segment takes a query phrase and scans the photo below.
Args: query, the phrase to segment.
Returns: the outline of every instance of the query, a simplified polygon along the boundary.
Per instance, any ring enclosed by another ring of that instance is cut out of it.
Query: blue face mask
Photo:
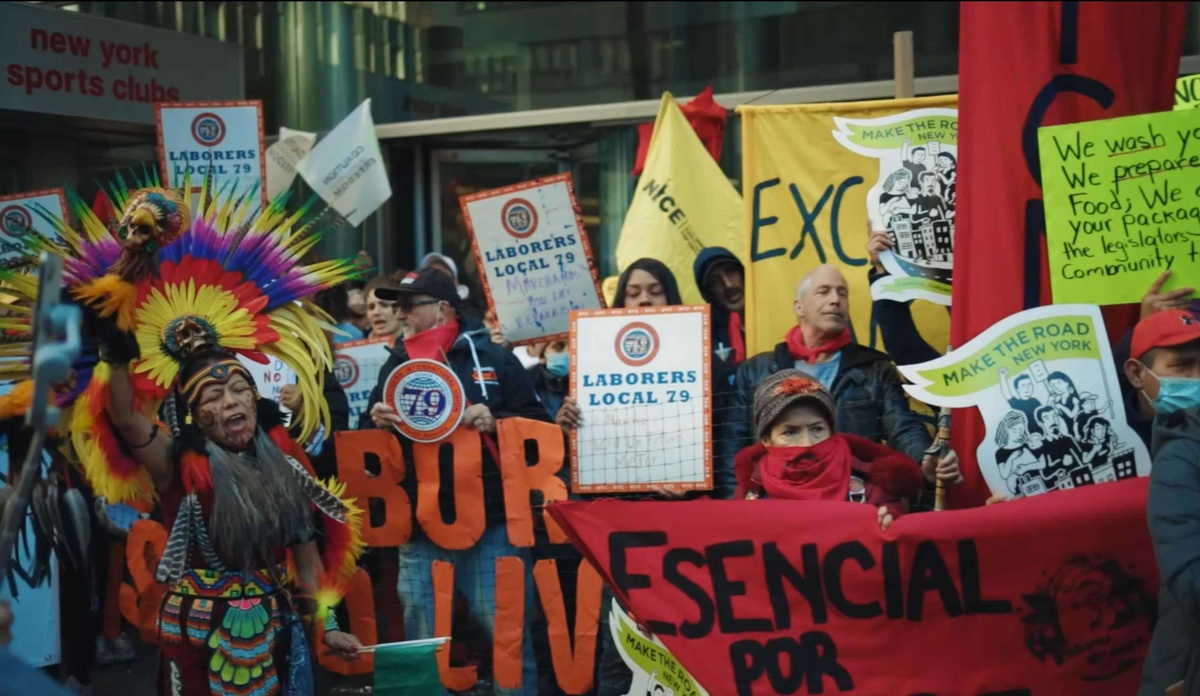
[[[568,376],[569,372],[570,357],[569,353],[563,352],[547,355],[546,360],[546,368],[551,374],[561,378]]]
[[[1159,382],[1159,393],[1157,398],[1150,401],[1158,415],[1167,414],[1193,408],[1200,407],[1200,379],[1193,378],[1161,377],[1156,376]]]

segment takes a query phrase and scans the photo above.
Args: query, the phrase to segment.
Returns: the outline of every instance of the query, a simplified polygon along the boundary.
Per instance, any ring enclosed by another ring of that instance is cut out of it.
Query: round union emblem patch
[[[222,119],[217,114],[210,112],[205,112],[196,116],[191,125],[191,131],[194,139],[201,145],[207,147],[215,147],[226,137],[226,127]]]
[[[341,354],[337,354],[335,362],[333,372],[340,386],[344,389],[351,389],[360,377],[360,370],[358,364],[352,357]]]
[[[5,233],[13,237],[20,237],[26,234],[32,227],[33,220],[28,210],[22,206],[18,205],[11,205],[0,210],[0,225]]]
[[[401,419],[397,429],[406,437],[415,442],[427,443],[441,441],[457,428],[464,412],[466,399],[460,379],[445,365],[432,360],[416,359],[403,363],[388,376],[384,386],[384,396],[386,403],[394,409]]]
[[[516,238],[523,239],[533,234],[537,230],[538,219],[536,211],[533,205],[525,199],[515,198],[508,201],[504,206],[501,213],[501,222],[507,233]]]
[[[624,327],[618,332],[615,343],[615,350],[619,359],[626,364],[633,367],[640,367],[650,362],[656,355],[660,346],[659,336],[653,327],[643,322],[634,322]]]

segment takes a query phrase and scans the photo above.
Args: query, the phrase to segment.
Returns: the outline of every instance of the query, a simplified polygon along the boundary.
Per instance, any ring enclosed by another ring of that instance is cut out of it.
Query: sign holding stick
[[[1180,288],[1200,273],[1200,204],[1196,203],[1200,182],[1200,131],[1192,111],[1172,111],[1038,129],[1038,134],[1053,301],[1057,304],[1072,303],[1118,304],[1139,302],[1144,291],[1166,269],[1174,270],[1164,289]]]
[[[571,311],[603,308],[598,278],[573,191],[570,175],[564,173],[503,188],[481,192],[460,198],[464,219],[469,230],[489,306],[495,313],[503,334],[516,346],[566,337]]]
[[[255,196],[261,201],[265,195],[266,170],[262,107],[261,100],[244,101],[155,103],[155,118],[157,130],[159,160],[164,186],[180,190],[189,177],[193,186],[192,194],[198,194],[206,176],[212,175],[212,185],[218,187],[234,180],[238,191],[245,194],[256,186]]]
[[[712,481],[709,397],[711,388],[708,305],[581,311],[571,312],[571,392],[578,402],[583,424],[571,439],[572,489],[576,492],[648,492],[664,486],[687,490],[710,490]]]

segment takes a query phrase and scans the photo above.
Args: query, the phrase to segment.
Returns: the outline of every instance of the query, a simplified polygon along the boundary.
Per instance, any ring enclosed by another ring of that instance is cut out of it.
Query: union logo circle
[[[196,116],[191,125],[192,137],[201,145],[208,147],[214,147],[221,143],[226,135],[226,127],[224,121],[217,114],[210,112],[205,112]]]
[[[626,364],[633,367],[639,367],[645,365],[655,358],[660,348],[659,336],[653,327],[643,322],[634,322],[624,327],[618,332],[615,343],[615,350],[619,359]]]
[[[18,205],[11,205],[0,210],[0,226],[2,226],[4,232],[13,237],[20,237],[27,233],[32,227],[33,220],[28,210],[22,206]]]
[[[508,201],[504,206],[501,213],[501,222],[507,233],[516,238],[522,239],[531,236],[536,230],[538,223],[538,217],[534,206],[526,199],[515,198]]]
[[[349,389],[356,383],[360,376],[360,370],[356,361],[351,357],[346,355],[338,354],[336,357],[333,372],[340,386],[344,389]]]
[[[453,432],[461,422],[466,400],[462,385],[457,376],[445,364],[427,359],[416,359],[403,363],[388,376],[384,386],[384,401],[395,410],[401,421],[396,427],[406,437],[415,442],[427,443],[440,441]]]

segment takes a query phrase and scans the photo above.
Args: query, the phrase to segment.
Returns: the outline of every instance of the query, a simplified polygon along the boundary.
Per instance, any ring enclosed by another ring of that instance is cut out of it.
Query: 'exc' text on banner
[[[597,309],[603,306],[587,236],[580,219],[569,174],[560,174],[499,189],[484,191],[460,198],[464,219],[470,233],[486,294],[504,335],[516,345],[564,337],[568,331],[571,311]]]
[[[265,191],[266,165],[263,155],[265,147],[261,101],[155,103],[155,118],[157,130],[159,159],[164,185],[174,189],[182,189],[186,181],[190,181],[193,195],[198,193],[206,178],[211,175],[212,187],[235,185],[237,191],[247,194],[252,190],[261,202]]]
[[[686,490],[712,489],[711,444],[709,306],[690,306],[580,311],[571,313],[571,393],[575,395],[582,415],[582,425],[571,438],[572,488],[575,492],[643,492],[666,486]]]
[[[1174,271],[1164,288],[1168,290],[1186,285],[1200,273],[1200,134],[1193,111],[1173,111],[1040,128],[1038,140],[1045,205],[1047,246],[1054,303],[1122,304],[1139,302],[1145,289],[1167,268]]]

